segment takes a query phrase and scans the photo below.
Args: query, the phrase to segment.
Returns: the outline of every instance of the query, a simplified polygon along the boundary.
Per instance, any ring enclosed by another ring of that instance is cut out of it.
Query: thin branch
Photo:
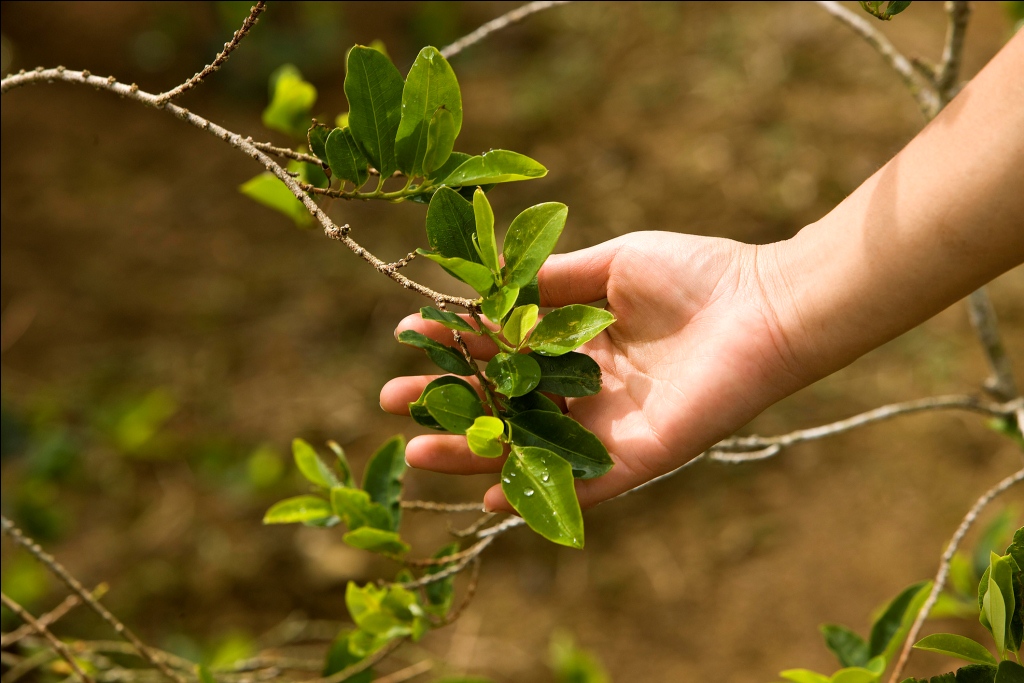
[[[47,627],[52,625],[63,617],[81,602],[77,595],[69,595],[55,608],[38,619],[39,623]],[[0,647],[9,647],[35,631],[27,624],[0,637]],[[94,598],[99,599],[107,590],[106,584],[100,584],[92,593]]]
[[[313,155],[296,151],[288,148],[276,146],[270,143],[262,142],[254,142],[251,138],[247,138],[253,147],[265,153],[280,157],[312,164],[322,167],[325,165],[319,158]]]
[[[450,59],[467,48],[481,41],[490,35],[522,20],[535,13],[561,5],[568,4],[568,0],[556,1],[543,0],[527,3],[505,14],[482,25],[472,32],[443,48],[440,52],[446,59]]]
[[[382,677],[373,679],[373,683],[401,683],[429,671],[433,668],[433,662],[425,659],[418,662],[405,668]]]
[[[190,90],[198,85],[207,77],[218,70],[227,60],[230,55],[256,24],[260,15],[265,9],[266,4],[265,0],[259,0],[256,4],[252,7],[241,28],[235,31],[231,40],[225,44],[223,49],[209,65],[180,85],[170,90],[160,94],[157,98],[160,104],[167,102]]]
[[[83,671],[65,644],[60,641],[48,628],[28,612],[19,604],[10,598],[4,593],[0,592],[0,599],[5,607],[12,611],[27,624],[31,626],[34,631],[45,638],[51,646],[69,665],[77,677],[85,683],[94,683],[94,680]]]
[[[301,683],[341,683],[361,672],[365,671],[384,659],[400,647],[406,641],[407,637],[400,637],[392,640],[378,650],[367,657],[329,676],[321,678],[304,681]]]
[[[947,29],[942,57],[934,78],[934,84],[940,100],[940,108],[946,104],[954,95],[962,61],[963,45],[967,26],[971,11],[969,4],[964,0],[948,0],[944,3],[947,16]]]
[[[866,19],[833,0],[815,0],[819,6],[859,35],[877,51],[902,79],[927,119],[931,120],[940,108],[938,96],[931,86],[915,69],[911,61],[900,52],[887,37],[870,24]]]
[[[479,556],[472,559],[470,576],[466,586],[465,592],[462,600],[458,606],[443,618],[442,626],[451,624],[460,617],[471,602],[474,597],[479,584],[480,567],[482,563]]]
[[[429,501],[411,501],[403,500],[401,503],[402,508],[411,510],[444,513],[465,512],[478,512],[482,511],[482,503],[441,503]]]
[[[497,513],[489,512],[481,516],[469,526],[462,529],[455,528],[449,521],[448,526],[448,530],[450,534],[458,538],[463,538],[474,535],[482,528],[492,521],[497,515]]]
[[[37,544],[26,536],[5,516],[0,516],[0,523],[4,532],[19,545],[25,549],[66,585],[88,606],[113,628],[121,636],[131,643],[143,658],[168,678],[178,683],[185,683],[185,679],[169,668],[162,658],[152,651],[130,630],[89,593],[79,581],[69,574],[65,568]]]
[[[24,659],[19,663],[8,670],[0,680],[4,683],[14,683],[34,670],[59,657],[52,649],[43,649]]]
[[[1001,481],[985,493],[971,508],[952,537],[944,553],[929,596],[919,611],[904,643],[903,649],[888,683],[895,683],[899,681],[921,628],[938,599],[948,577],[951,562],[963,538],[987,505],[995,498],[1011,487],[1024,481],[1024,467]]]
[[[1002,341],[998,328],[996,315],[987,291],[983,286],[968,296],[968,309],[970,321],[981,343],[992,374],[985,382],[985,388],[998,398],[1006,400],[1019,395],[1010,360]]]
[[[406,589],[413,589],[428,585],[448,578],[462,572],[472,562],[476,560],[479,556],[496,538],[498,534],[490,534],[459,555],[463,558],[452,565],[432,574],[427,574],[415,580],[397,584]],[[508,525],[505,530],[513,528],[522,524],[522,519],[514,516],[511,520],[518,520],[518,524]]]

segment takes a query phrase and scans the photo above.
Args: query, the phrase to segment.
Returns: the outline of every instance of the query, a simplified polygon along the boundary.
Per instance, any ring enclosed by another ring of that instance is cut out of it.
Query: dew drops
[[[541,480],[546,483],[547,482],[548,482],[550,477],[548,472],[544,472],[541,476]]]
[[[531,497],[535,493],[534,489],[530,488],[526,488],[524,491],[524,495],[528,497]]]
[[[511,479],[508,477],[504,477],[503,476],[502,481],[507,484],[511,483]]]

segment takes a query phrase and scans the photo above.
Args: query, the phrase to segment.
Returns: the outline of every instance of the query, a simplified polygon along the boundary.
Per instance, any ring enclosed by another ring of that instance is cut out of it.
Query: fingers
[[[397,415],[409,415],[408,404],[417,400],[428,383],[438,377],[438,374],[430,376],[406,376],[394,378],[385,384],[380,393],[380,406],[384,411]]]
[[[406,447],[406,461],[409,466],[447,474],[477,474],[496,473],[501,471],[505,458],[483,458],[475,455],[469,450],[465,437],[453,435],[428,435],[413,438]]]
[[[454,344],[452,331],[440,324],[432,321],[424,320],[418,313],[408,316],[401,321],[396,329],[396,334],[406,330],[413,330],[443,344],[450,346]],[[488,337],[464,332],[462,338],[473,357],[482,360],[488,360],[494,356],[498,350],[494,343]],[[472,325],[472,319],[467,316],[463,316]]]
[[[561,306],[577,303],[590,303],[606,297],[610,267],[617,248],[613,240],[592,247],[567,254],[558,254],[550,256],[538,274],[538,280],[541,303],[545,306]]]

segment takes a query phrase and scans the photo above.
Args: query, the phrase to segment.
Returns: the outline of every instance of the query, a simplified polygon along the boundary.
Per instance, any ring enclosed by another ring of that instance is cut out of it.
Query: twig
[[[449,521],[448,526],[448,530],[450,534],[458,538],[463,538],[474,535],[496,517],[498,513],[489,512],[484,514],[467,527],[461,529],[455,528]]]
[[[553,7],[568,4],[568,0],[556,1],[543,0],[527,3],[513,10],[482,25],[472,32],[443,48],[440,52],[446,59],[450,59],[467,48],[479,42],[491,34],[520,21],[530,15]]]
[[[962,57],[964,39],[971,10],[969,4],[964,0],[948,0],[944,3],[947,16],[947,29],[941,61],[936,71],[933,81],[940,100],[939,107],[945,106],[955,93],[955,87],[959,76]]]
[[[81,602],[76,595],[69,595],[55,608],[38,619],[38,623],[46,627],[50,626],[65,615]],[[34,627],[27,623],[17,629],[8,633],[3,634],[0,638],[0,647],[6,648],[16,643],[22,639],[37,631]]]
[[[471,602],[474,596],[478,587],[481,562],[481,558],[478,556],[471,561],[471,570],[463,598],[459,605],[445,616],[442,625],[449,625],[459,618]]]
[[[428,585],[448,578],[461,572],[483,552],[496,538],[498,534],[490,534],[459,555],[463,559],[433,574],[427,574],[415,580],[397,584],[406,589],[413,589]],[[507,526],[506,530],[519,526],[522,522],[521,518],[515,516],[512,520],[518,520],[520,524],[515,524]]]
[[[255,142],[248,138],[247,140],[257,149],[268,154],[281,157],[312,164],[322,167],[326,164],[317,157],[313,155],[296,151],[288,148],[276,146],[270,143],[262,142]]]
[[[411,510],[444,513],[463,512],[477,512],[482,511],[482,505],[479,503],[441,503],[429,501],[409,501],[403,500],[401,503],[402,508]]]
[[[368,669],[384,659],[397,649],[406,641],[406,637],[400,637],[392,640],[378,650],[367,657],[329,676],[321,678],[304,681],[301,683],[341,683],[351,677]]]
[[[373,683],[401,683],[429,671],[433,668],[433,662],[425,659],[405,668],[382,677],[373,679]]]
[[[921,628],[938,599],[947,579],[951,562],[963,538],[974,523],[981,512],[992,500],[1014,485],[1024,481],[1024,467],[1004,479],[985,493],[971,508],[952,537],[944,553],[929,596],[919,611],[907,637],[900,655],[888,683],[895,683],[899,680]]]
[[[0,523],[4,532],[18,544],[24,548],[72,590],[79,598],[105,621],[120,635],[133,645],[142,657],[164,675],[177,683],[185,683],[185,679],[169,668],[162,658],[156,655],[130,630],[89,593],[79,581],[69,574],[65,568],[37,544],[26,536],[5,516],[0,516]]]
[[[1005,400],[1019,395],[1013,373],[1011,362],[1000,336],[995,312],[986,289],[982,286],[968,297],[968,310],[971,323],[974,328],[981,343],[992,374],[985,382],[985,388],[998,398]]]
[[[19,663],[8,670],[3,676],[1,680],[5,683],[14,683],[29,673],[55,659],[58,655],[52,649],[44,649],[24,659]]]
[[[55,637],[48,628],[28,612],[19,604],[10,598],[4,593],[0,592],[0,602],[29,625],[37,633],[45,638],[51,646],[69,665],[77,677],[85,683],[94,683],[94,680],[83,671],[65,644]]]
[[[200,84],[205,78],[218,70],[227,60],[229,56],[255,25],[260,15],[265,9],[266,4],[265,0],[259,0],[256,4],[252,7],[241,28],[235,31],[231,40],[225,44],[223,49],[209,65],[180,85],[159,95],[157,99],[159,104],[169,101]]]

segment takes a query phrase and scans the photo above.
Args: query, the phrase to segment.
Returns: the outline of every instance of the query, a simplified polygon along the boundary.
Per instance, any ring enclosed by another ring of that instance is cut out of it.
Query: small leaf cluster
[[[868,13],[880,20],[886,21],[891,20],[892,17],[908,8],[911,3],[909,0],[869,0],[871,1],[860,0],[859,5]]]

